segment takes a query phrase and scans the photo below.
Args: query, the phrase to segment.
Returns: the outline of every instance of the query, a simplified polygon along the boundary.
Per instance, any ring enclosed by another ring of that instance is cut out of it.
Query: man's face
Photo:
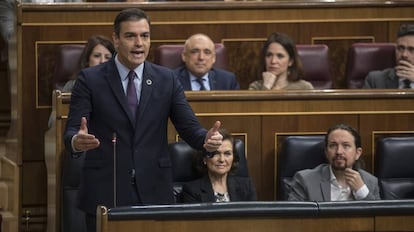
[[[404,60],[414,65],[414,35],[406,35],[408,36],[404,36],[397,39],[396,55],[396,59],[397,63],[398,64],[400,60]]]
[[[143,63],[148,55],[150,46],[150,29],[147,20],[143,19],[137,21],[125,21],[120,24],[120,30],[119,37],[113,32],[113,37],[115,48],[117,49],[119,61],[131,70],[136,68],[139,65]]]
[[[215,47],[213,42],[209,39],[204,36],[196,36],[191,38],[190,38],[186,46],[182,55],[182,59],[185,64],[187,68],[191,73],[197,77],[201,77],[207,73],[212,67],[215,62]]]
[[[326,158],[331,165],[333,170],[339,171],[343,171],[347,168],[352,168],[353,165],[359,158],[362,153],[362,148],[356,148],[355,144],[355,140],[352,134],[344,129],[338,129],[333,131],[329,134],[328,143],[325,149]]]

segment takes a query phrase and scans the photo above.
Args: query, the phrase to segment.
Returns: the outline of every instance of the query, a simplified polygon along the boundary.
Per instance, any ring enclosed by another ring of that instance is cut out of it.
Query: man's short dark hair
[[[409,35],[414,35],[414,24],[402,24],[399,29],[398,33],[397,34],[397,38],[398,38]]]
[[[361,141],[361,137],[357,131],[349,125],[345,124],[337,124],[328,129],[328,130],[325,136],[325,147],[328,147],[328,139],[331,133],[334,131],[339,129],[347,131],[354,137],[354,140],[356,148],[358,148],[362,147]]]
[[[138,21],[142,19],[148,20],[147,21],[150,26],[150,19],[143,10],[136,8],[129,8],[121,11],[116,17],[114,21],[114,30],[115,34],[119,37],[120,29],[120,25],[122,22],[129,21]]]

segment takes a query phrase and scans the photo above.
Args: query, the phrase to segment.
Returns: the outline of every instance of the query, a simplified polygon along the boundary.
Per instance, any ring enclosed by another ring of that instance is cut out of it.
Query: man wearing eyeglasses
[[[397,34],[396,48],[395,52],[397,65],[393,68],[389,68],[381,71],[371,71],[367,76],[365,81],[364,88],[371,89],[407,89],[414,88],[414,24],[405,24],[401,25]]]

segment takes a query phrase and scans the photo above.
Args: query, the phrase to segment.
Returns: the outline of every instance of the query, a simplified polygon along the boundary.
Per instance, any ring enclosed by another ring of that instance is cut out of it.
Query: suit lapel
[[[135,120],[132,115],[132,112],[130,112],[127,102],[126,96],[122,86],[122,83],[120,78],[119,73],[116,67],[114,59],[112,59],[107,67],[108,67],[108,71],[104,73],[105,77],[108,82],[111,89],[115,97],[127,115],[132,125],[135,126]]]
[[[238,188],[239,186],[237,185],[236,178],[232,176],[228,175],[227,180],[228,192],[230,196],[230,201],[241,201],[239,193],[243,192]]]
[[[399,88],[399,78],[396,76],[395,69],[391,69],[388,74],[389,74],[387,79],[386,77],[385,80],[388,83],[385,83],[385,86],[389,86],[393,88]]]
[[[184,90],[192,90],[192,88],[190,78],[189,72],[184,68],[183,68],[179,70],[181,71],[180,72],[179,79],[180,77],[183,81],[181,82],[183,86]]]
[[[331,201],[331,196],[330,177],[330,173],[329,166],[327,165],[323,167],[321,171],[322,179],[320,185],[321,188],[323,201]]]
[[[215,202],[214,192],[212,188],[210,180],[207,174],[201,179],[200,188],[200,195],[202,202]]]
[[[208,79],[210,87],[210,90],[215,90],[217,89],[216,84],[217,86],[217,80],[216,73],[212,70],[210,70],[208,74]]]
[[[140,99],[139,104],[137,111],[137,119],[142,118],[145,110],[149,102],[150,97],[152,93],[154,84],[155,84],[156,80],[151,64],[145,61],[144,66],[142,81],[142,86]]]

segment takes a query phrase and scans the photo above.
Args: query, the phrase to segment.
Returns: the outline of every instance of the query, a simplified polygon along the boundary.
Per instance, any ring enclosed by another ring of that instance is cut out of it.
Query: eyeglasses
[[[397,51],[401,53],[405,51],[406,49],[409,53],[414,54],[414,47],[409,46],[407,47],[403,45],[397,45]]]

